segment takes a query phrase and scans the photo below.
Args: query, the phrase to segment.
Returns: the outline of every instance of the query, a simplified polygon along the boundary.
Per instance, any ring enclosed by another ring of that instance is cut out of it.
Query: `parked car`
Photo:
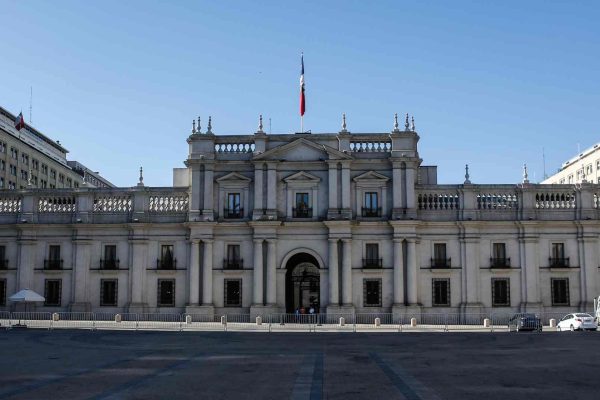
[[[557,331],[567,331],[584,330],[597,331],[597,323],[592,315],[585,313],[575,313],[566,315],[561,319],[557,325]]]
[[[529,330],[530,331],[535,331],[542,332],[542,324],[540,318],[534,314],[530,313],[520,313],[514,315],[509,319],[508,324],[508,328],[510,332],[516,332]]]

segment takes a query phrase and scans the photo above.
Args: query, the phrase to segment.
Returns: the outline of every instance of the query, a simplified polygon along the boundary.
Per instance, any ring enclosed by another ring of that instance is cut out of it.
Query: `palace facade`
[[[10,309],[6,297],[25,287],[44,295],[47,303],[38,305],[37,310],[64,311],[239,313],[262,315],[312,306],[321,312],[449,312],[570,310],[588,308],[600,291],[599,266],[600,204],[597,185],[538,185],[532,184],[476,185],[468,182],[456,185],[437,185],[436,167],[422,166],[418,151],[419,136],[407,121],[403,131],[396,124],[390,133],[351,133],[344,128],[337,134],[265,134],[261,124],[256,134],[221,136],[195,129],[188,138],[189,154],[184,168],[174,170],[174,187],[145,187],[142,181],[132,188],[96,188],[40,189],[0,191],[0,309]]]

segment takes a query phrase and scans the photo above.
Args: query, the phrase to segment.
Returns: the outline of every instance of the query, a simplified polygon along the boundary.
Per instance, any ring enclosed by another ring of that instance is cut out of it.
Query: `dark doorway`
[[[291,257],[286,264],[286,311],[289,313],[294,313],[296,309],[301,309],[303,306],[307,315],[311,306],[315,307],[315,313],[319,312],[320,304],[320,275],[317,260],[311,255],[304,253],[300,253]]]

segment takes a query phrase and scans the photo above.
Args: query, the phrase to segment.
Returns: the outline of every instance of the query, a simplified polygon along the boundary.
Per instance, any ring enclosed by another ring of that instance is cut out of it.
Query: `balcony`
[[[156,269],[159,270],[175,270],[176,268],[177,260],[175,259],[157,259],[157,264]]]
[[[431,258],[431,268],[434,269],[447,269],[451,268],[451,258]]]
[[[381,217],[381,208],[363,207],[361,208],[362,212],[361,213],[362,217],[373,218]]]
[[[312,208],[304,207],[300,207],[302,208],[292,208],[292,212],[293,218],[312,218]]]
[[[364,258],[363,261],[363,269],[381,269],[382,267],[382,258]]]
[[[100,259],[100,269],[110,270],[114,270],[119,269],[119,260],[117,259]]]
[[[236,208],[232,209],[226,208],[223,211],[223,218],[226,219],[239,219],[243,218],[243,208]]]
[[[569,258],[561,257],[550,257],[549,260],[549,264],[550,268],[569,268],[570,264]]]
[[[62,270],[63,268],[63,260],[49,259],[45,259],[44,262],[44,269],[47,270]]]
[[[223,269],[226,270],[242,270],[243,268],[243,259],[224,259],[223,262]]]
[[[0,269],[8,269],[8,260],[6,259],[0,259]]]
[[[493,257],[491,258],[490,259],[490,268],[510,268],[511,266],[510,258],[502,257]]]

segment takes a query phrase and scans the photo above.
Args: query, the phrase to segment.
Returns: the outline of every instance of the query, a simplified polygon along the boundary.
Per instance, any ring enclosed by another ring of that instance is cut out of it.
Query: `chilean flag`
[[[304,76],[304,72],[303,53],[301,56],[301,65],[300,86],[300,115],[303,116],[305,112],[305,87]]]
[[[15,121],[15,128],[19,131],[26,126],[25,125],[25,124],[23,116],[21,111],[21,113],[18,116]]]

